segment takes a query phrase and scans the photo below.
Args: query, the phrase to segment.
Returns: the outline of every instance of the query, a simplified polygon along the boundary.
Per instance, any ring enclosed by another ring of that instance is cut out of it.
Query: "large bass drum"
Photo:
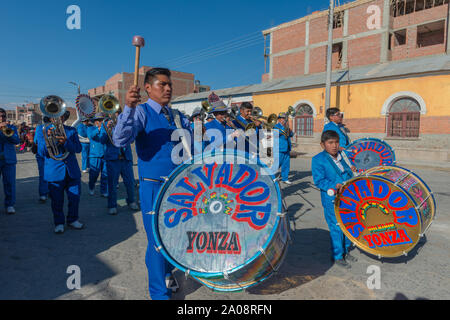
[[[336,196],[335,205],[335,212],[338,223],[346,236],[362,250],[380,257],[397,257],[406,254],[413,249],[430,226],[434,218],[436,210],[436,205],[434,197],[430,189],[422,179],[411,171],[397,166],[380,166],[368,170],[362,175],[354,178],[346,182],[341,193]]]
[[[180,166],[169,176],[158,195],[152,220],[155,239],[158,249],[170,263],[202,284],[216,291],[240,291],[260,283],[271,275],[279,268],[287,251],[289,235],[287,217],[282,212],[282,201],[279,187],[265,165],[255,160],[250,161],[247,154],[226,152],[214,155],[204,155]]]
[[[395,165],[396,161],[395,153],[393,149],[389,144],[382,140],[375,138],[364,138],[355,141],[349,145],[346,151],[348,155],[349,159],[356,168],[358,172],[362,172],[367,170],[378,166],[389,165]]]

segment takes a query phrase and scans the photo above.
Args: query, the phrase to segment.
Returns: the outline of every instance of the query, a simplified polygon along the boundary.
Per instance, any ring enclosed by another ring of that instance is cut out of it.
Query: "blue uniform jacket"
[[[291,130],[288,138],[283,134],[280,132],[285,132],[285,128],[279,123],[278,122],[276,126],[275,124],[274,130],[278,130],[279,132],[278,142],[279,144],[279,152],[282,153],[287,153],[291,151],[292,147],[291,136],[292,138],[294,134]]]
[[[15,146],[16,145],[20,143],[20,139],[18,135],[17,128],[12,125],[8,125],[6,126],[14,130],[14,134],[10,137],[6,137],[0,129],[0,157],[5,159],[3,161],[7,164],[16,164],[17,160]]]
[[[100,137],[100,130],[96,125],[87,128],[87,135],[90,140],[90,144],[89,157],[92,158],[103,158],[106,150],[106,145],[101,142]]]
[[[67,139],[63,146],[65,150],[69,151],[69,155],[65,160],[61,161],[55,160],[50,157],[46,147],[45,140],[41,129],[40,135],[36,134],[37,137],[38,153],[41,157],[45,158],[44,173],[44,180],[51,182],[63,181],[66,176],[66,171],[72,179],[77,179],[81,177],[81,172],[76,157],[76,153],[80,153],[82,149],[81,145],[79,141],[78,134],[75,128],[68,126],[64,126]]]
[[[214,120],[205,124],[206,132],[206,136],[208,137],[209,141],[205,141],[207,145],[212,144],[217,148],[221,146],[226,147],[227,139],[227,130],[232,130],[234,129],[227,125],[223,126],[217,119],[214,119]],[[214,130],[212,129],[218,130],[221,132],[222,136],[222,141],[215,141],[216,139],[216,135],[211,132],[208,133],[209,130]]]
[[[337,132],[339,134],[339,138],[340,146],[344,148],[345,149],[349,146],[351,142],[350,139],[345,131],[344,132],[345,129],[343,125],[339,125],[333,122],[328,122],[324,127],[323,132],[329,130]]]
[[[341,162],[344,168],[344,172],[341,171],[334,162],[331,156],[325,151],[323,151],[312,158],[312,174],[315,185],[319,188],[321,192],[321,198],[323,207],[328,207],[333,206],[333,201],[336,196],[329,196],[326,192],[330,189],[335,189],[337,184],[342,184],[349,179],[353,178],[353,173],[351,169],[342,158]]]
[[[106,146],[105,154],[104,155],[104,159],[108,161],[113,160],[118,160],[121,152],[122,150],[124,157],[125,155],[125,159],[129,161],[133,161],[132,153],[130,145],[128,145],[125,147],[119,148],[115,146],[111,143],[110,139],[107,133],[104,125],[102,125],[102,126],[99,137],[100,137],[100,142]]]

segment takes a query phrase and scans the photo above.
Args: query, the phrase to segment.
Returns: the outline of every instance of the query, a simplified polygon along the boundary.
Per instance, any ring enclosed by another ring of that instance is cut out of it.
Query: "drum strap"
[[[171,108],[173,118],[175,124],[178,129],[185,129],[182,127],[180,113],[178,110],[172,109]],[[183,146],[184,151],[188,156],[189,159],[193,158],[192,157],[190,145],[187,140],[185,136],[182,136],[181,139]]]

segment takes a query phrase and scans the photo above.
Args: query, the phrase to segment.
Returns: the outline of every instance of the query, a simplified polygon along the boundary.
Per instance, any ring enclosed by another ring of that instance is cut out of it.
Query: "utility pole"
[[[69,82],[69,83],[74,85],[77,86],[78,90],[78,95],[80,95],[80,85],[74,82]]]
[[[325,115],[330,106],[331,86],[332,64],[332,57],[333,35],[333,31],[334,9],[334,0],[330,0],[329,10],[328,35],[327,59],[326,78],[326,83],[325,106]],[[327,119],[328,118],[324,117],[326,123]]]

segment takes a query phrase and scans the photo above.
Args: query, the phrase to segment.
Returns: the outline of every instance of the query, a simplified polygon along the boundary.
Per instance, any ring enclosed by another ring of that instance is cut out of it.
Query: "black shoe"
[[[335,260],[335,264],[341,267],[346,269],[350,269],[351,268],[350,264],[343,259],[338,259],[340,260]]]
[[[345,261],[351,262],[353,263],[358,261],[358,259],[357,258],[353,256],[348,253],[345,256]]]
[[[165,280],[166,282],[166,287],[169,289],[171,289],[172,293],[176,293],[178,291],[179,287],[178,283],[176,279],[173,274],[168,275]]]

